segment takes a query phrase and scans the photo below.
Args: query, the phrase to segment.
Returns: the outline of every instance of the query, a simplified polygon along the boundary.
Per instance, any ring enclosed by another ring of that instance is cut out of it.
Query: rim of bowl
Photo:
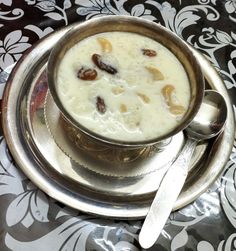
[[[174,33],[163,26],[154,22],[140,18],[131,16],[107,16],[103,17],[99,17],[89,20],[83,22],[75,23],[72,27],[56,44],[49,56],[47,67],[48,87],[53,99],[60,111],[63,117],[73,126],[81,132],[95,140],[108,145],[123,147],[134,147],[134,148],[147,146],[155,144],[163,140],[173,136],[179,132],[185,129],[192,120],[198,111],[202,102],[205,84],[202,71],[193,52],[188,44]],[[187,111],[179,124],[172,130],[158,137],[154,137],[148,140],[130,141],[118,140],[103,136],[90,130],[81,124],[70,115],[63,105],[57,93],[57,70],[60,62],[67,50],[80,41],[92,35],[110,31],[120,31],[131,32],[146,36],[162,44],[174,54],[183,66],[188,76],[191,90],[191,94],[190,103]]]

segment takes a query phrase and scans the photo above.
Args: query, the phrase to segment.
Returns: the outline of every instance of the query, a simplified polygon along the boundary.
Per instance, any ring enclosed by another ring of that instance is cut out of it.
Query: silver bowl
[[[94,19],[73,25],[73,26],[57,43],[50,54],[47,69],[49,89],[54,101],[59,109],[67,132],[71,139],[81,148],[88,151],[88,149],[85,142],[88,142],[89,148],[100,149],[103,147],[110,149],[114,152],[115,149],[127,151],[130,155],[130,150],[135,152],[139,149],[143,149],[157,144],[175,135],[179,132],[185,129],[195,116],[201,104],[204,90],[204,80],[202,72],[199,65],[188,44],[172,32],[162,26],[150,21],[139,18],[127,16],[108,16]],[[178,125],[171,131],[161,136],[142,141],[122,141],[105,137],[95,133],[79,123],[68,113],[60,99],[57,92],[57,81],[58,67],[61,60],[69,48],[89,36],[104,32],[108,32],[112,31],[118,31],[131,32],[143,35],[155,40],[169,49],[178,59],[183,65],[188,76],[191,87],[191,98],[188,110]]]

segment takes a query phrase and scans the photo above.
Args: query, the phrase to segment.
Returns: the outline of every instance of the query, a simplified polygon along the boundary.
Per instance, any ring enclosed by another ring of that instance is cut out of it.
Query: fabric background
[[[136,0],[29,0],[0,0],[0,98],[8,76],[15,64],[26,50],[31,47],[34,43],[46,35],[61,27],[75,22],[106,15],[130,15],[151,20],[165,26],[206,55],[223,78],[235,108],[236,86],[236,2],[231,0],[148,0],[144,1]],[[85,214],[61,204],[49,197],[32,184],[18,168],[11,156],[6,145],[4,137],[0,137],[0,251],[10,250],[19,251],[84,250],[93,251],[97,250],[134,251],[141,250],[137,240],[142,221],[128,221],[106,220]],[[236,249],[236,149],[234,144],[231,156],[221,176],[206,192],[191,204],[180,210],[171,214],[163,232],[155,246],[149,250],[163,251],[168,250],[228,251]]]

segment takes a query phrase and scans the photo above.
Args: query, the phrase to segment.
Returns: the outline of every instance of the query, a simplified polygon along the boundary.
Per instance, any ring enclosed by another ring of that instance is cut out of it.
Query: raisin
[[[104,100],[104,99],[99,96],[97,96],[96,101],[96,106],[98,111],[103,114],[106,112],[106,106]]]
[[[87,68],[83,67],[82,67],[78,70],[77,75],[77,77],[83,80],[92,80],[96,79],[97,75],[97,71],[94,69]]]
[[[155,50],[149,49],[142,49],[143,56],[144,55],[150,57],[155,57],[157,54]]]
[[[117,72],[117,71],[113,66],[106,64],[102,61],[102,59],[101,55],[97,54],[93,54],[92,56],[92,60],[94,63],[98,68],[111,74],[116,74]]]

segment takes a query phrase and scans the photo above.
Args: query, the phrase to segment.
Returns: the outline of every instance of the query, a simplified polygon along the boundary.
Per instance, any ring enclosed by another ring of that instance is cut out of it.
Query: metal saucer
[[[72,207],[95,215],[125,219],[143,218],[146,214],[164,173],[176,156],[184,143],[183,133],[179,133],[166,145],[143,160],[138,160],[126,165],[115,166],[115,164],[102,162],[85,155],[78,154],[78,150],[73,148],[66,140],[66,135],[59,123],[60,114],[47,93],[48,89],[45,68],[50,50],[58,40],[70,27],[66,27],[52,34],[40,41],[24,55],[13,70],[11,74],[5,90],[3,102],[3,130],[10,150],[16,162],[23,171],[36,185],[50,196]],[[202,144],[198,146],[191,164],[189,176],[174,209],[178,209],[191,202],[208,188],[218,176],[224,167],[232,150],[234,135],[234,115],[228,94],[220,77],[204,56],[192,49],[198,59],[210,88],[220,91],[226,99],[229,111],[225,130],[218,138]]]

